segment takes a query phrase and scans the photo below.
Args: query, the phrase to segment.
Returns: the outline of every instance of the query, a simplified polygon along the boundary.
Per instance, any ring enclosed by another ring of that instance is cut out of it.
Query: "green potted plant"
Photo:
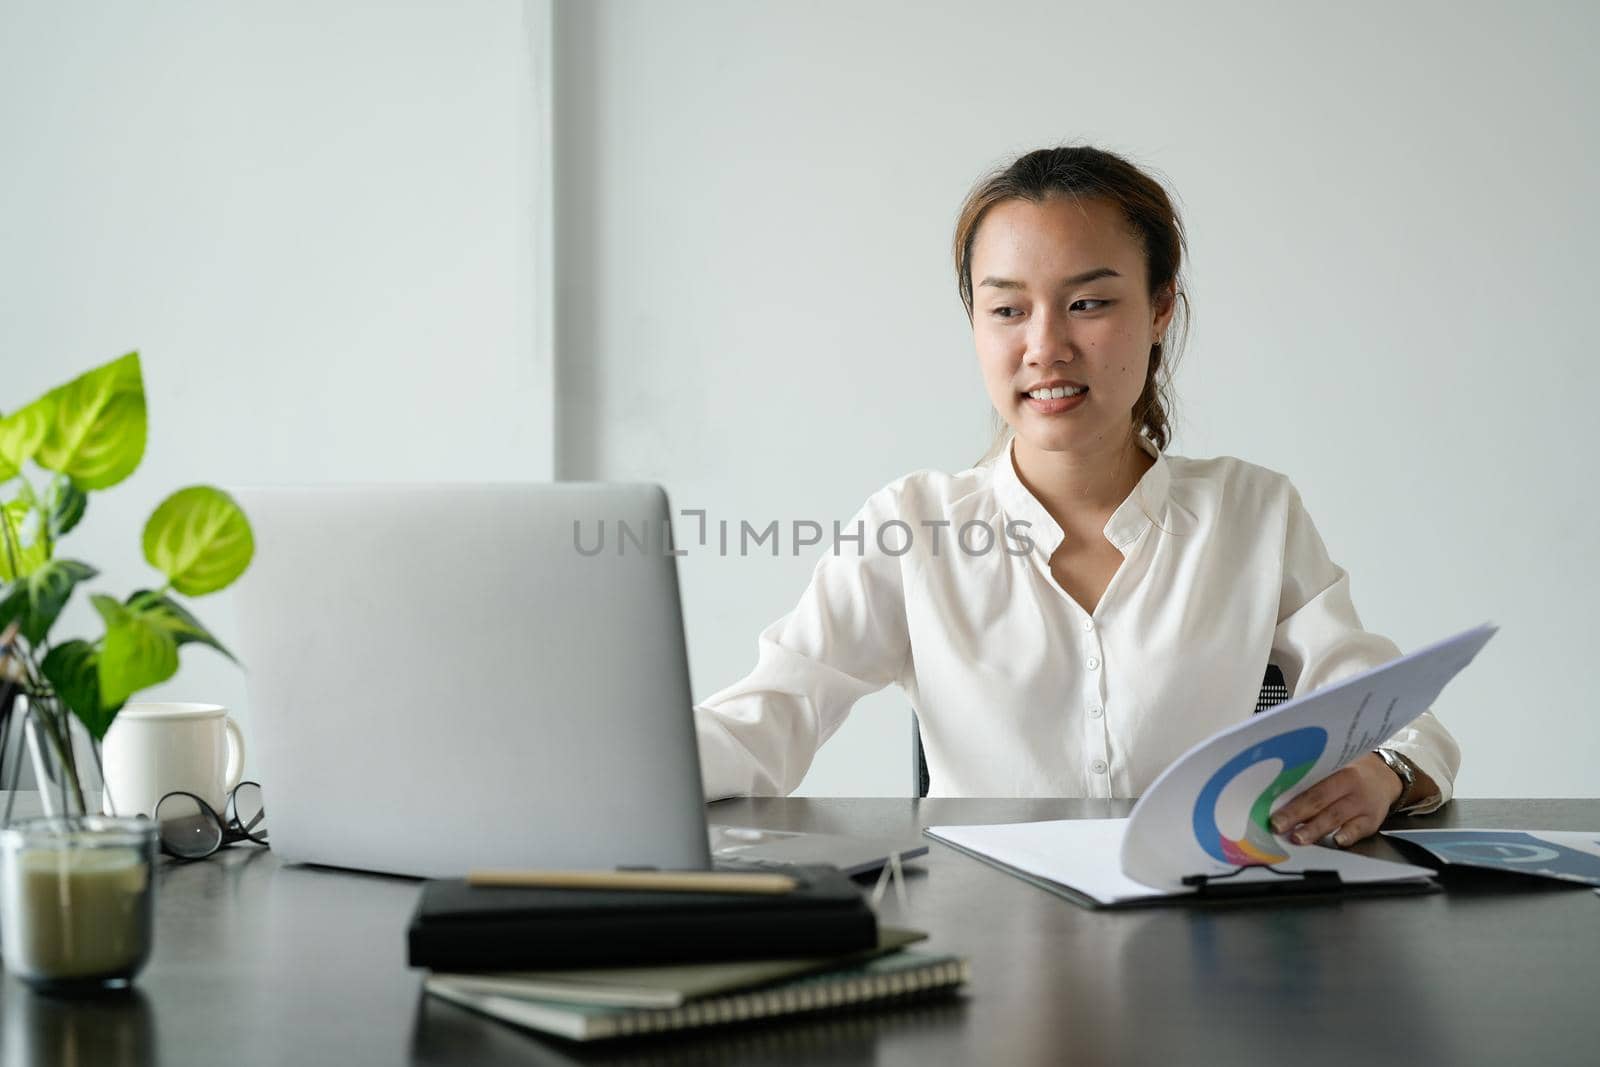
[[[114,487],[139,467],[146,444],[147,410],[137,352],[100,366],[0,418],[0,649],[0,770],[8,766],[6,746],[25,734],[48,816],[12,824],[9,816],[22,752],[10,753],[7,804],[0,822],[0,942],[6,967],[36,986],[65,990],[126,985],[142,966],[149,952],[156,834],[151,821],[100,813],[85,786],[91,763],[98,769],[100,741],[128,698],[175,675],[182,646],[199,643],[229,655],[177,596],[200,596],[227,587],[247,568],[254,552],[251,528],[242,510],[223,491],[205,485],[180,489],[158,504],[143,529],[143,556],[166,580],[121,599],[98,592],[89,597],[104,630],[96,638],[60,638],[51,631],[74,592],[99,574],[92,564],[60,555],[59,544],[83,519],[91,493]]]

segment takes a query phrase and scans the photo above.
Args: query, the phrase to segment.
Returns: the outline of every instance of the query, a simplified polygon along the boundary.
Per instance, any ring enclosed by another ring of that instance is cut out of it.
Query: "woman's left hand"
[[[1367,753],[1302,793],[1272,816],[1274,832],[1288,835],[1294,843],[1304,845],[1316,844],[1329,834],[1333,834],[1333,843],[1340,847],[1348,846],[1374,833],[1381,825],[1405,787],[1398,776],[1376,753]]]

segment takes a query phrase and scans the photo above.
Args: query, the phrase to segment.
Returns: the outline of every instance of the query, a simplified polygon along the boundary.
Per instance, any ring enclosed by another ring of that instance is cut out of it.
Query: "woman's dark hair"
[[[1014,198],[1040,204],[1055,196],[1104,200],[1116,206],[1144,251],[1147,268],[1147,293],[1157,307],[1167,291],[1183,301],[1184,312],[1176,346],[1164,339],[1151,347],[1145,385],[1132,411],[1132,424],[1163,451],[1168,446],[1173,412],[1172,369],[1189,331],[1190,310],[1181,275],[1187,249],[1182,223],[1163,185],[1121,156],[1090,146],[1060,146],[1032,151],[980,178],[963,203],[955,230],[953,249],[959,292],[971,324],[974,312],[971,258],[975,235],[988,211],[997,204]],[[1002,419],[990,455],[996,454],[1005,441],[1007,428]],[[1172,338],[1178,318],[1176,311],[1166,333]]]

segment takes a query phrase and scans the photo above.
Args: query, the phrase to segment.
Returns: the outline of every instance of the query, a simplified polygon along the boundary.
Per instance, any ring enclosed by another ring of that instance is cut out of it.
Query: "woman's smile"
[[[1039,398],[1031,394],[1022,394],[1022,400],[1025,407],[1038,414],[1049,416],[1069,413],[1087,402],[1088,389],[1084,386],[1080,392],[1058,396],[1053,395],[1048,398]]]

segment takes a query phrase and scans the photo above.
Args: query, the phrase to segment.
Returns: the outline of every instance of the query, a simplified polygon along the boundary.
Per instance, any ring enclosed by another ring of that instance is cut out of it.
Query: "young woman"
[[[1267,663],[1280,666],[1292,694],[1306,693],[1400,655],[1392,641],[1363,629],[1351,600],[1348,574],[1333,561],[1288,477],[1234,457],[1199,459],[1168,454],[1171,361],[1167,358],[1185,245],[1181,223],[1162,185],[1119,156],[1086,146],[1030,152],[978,182],[961,210],[953,242],[956,273],[990,400],[1004,426],[987,458],[959,474],[915,471],[874,492],[851,522],[836,528],[797,607],[761,632],[755,670],[694,708],[707,796],[790,793],[858,698],[897,682],[918,715],[933,796],[1135,797],[1192,744],[1253,713]],[[1277,813],[1275,824],[1301,842],[1351,843],[1372,833],[1394,811],[1432,811],[1449,799],[1460,756],[1454,739],[1429,711],[1385,743],[1312,787]]]

